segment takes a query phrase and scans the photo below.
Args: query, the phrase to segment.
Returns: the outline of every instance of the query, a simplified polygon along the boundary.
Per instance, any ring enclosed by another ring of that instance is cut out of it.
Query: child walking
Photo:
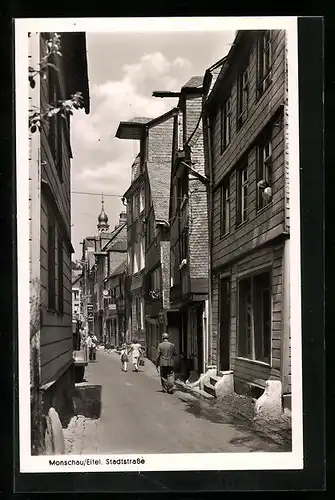
[[[126,344],[122,344],[122,348],[120,356],[121,363],[122,367],[122,371],[126,372],[127,371],[128,355],[127,345]]]

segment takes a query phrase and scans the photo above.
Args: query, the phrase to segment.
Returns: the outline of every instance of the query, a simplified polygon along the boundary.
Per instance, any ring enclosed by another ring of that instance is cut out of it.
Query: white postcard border
[[[217,470],[278,470],[301,469],[303,465],[302,388],[301,331],[300,220],[300,200],[298,80],[297,17],[273,17],[217,18],[131,18],[25,19],[15,19],[16,144],[17,178],[17,255],[18,281],[19,423],[20,472],[89,472]],[[73,455],[51,456],[31,456],[30,445],[30,404],[29,285],[29,201],[28,114],[28,32],[55,31],[117,32],[208,31],[228,31],[246,29],[286,29],[288,44],[289,98],[289,115],[288,119],[289,135],[290,213],[290,276],[291,311],[292,407],[292,453],[215,453],[173,454],[115,455],[77,456]],[[130,460],[136,463],[122,463]]]

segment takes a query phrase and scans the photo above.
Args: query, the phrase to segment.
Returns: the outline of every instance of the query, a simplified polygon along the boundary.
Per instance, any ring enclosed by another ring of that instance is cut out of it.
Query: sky
[[[109,218],[110,229],[113,229],[119,218],[120,212],[125,210],[121,198],[130,185],[130,171],[133,160],[139,149],[138,141],[121,140],[115,137],[119,122],[142,116],[153,118],[162,114],[176,105],[178,100],[169,98],[155,98],[151,97],[153,90],[167,90],[178,91],[192,76],[203,75],[207,68],[227,54],[235,36],[235,31],[206,32],[201,30],[188,32],[134,33],[86,33],[90,95],[90,114],[79,111],[74,114],[71,125],[72,159],[72,243],[75,250],[73,260],[81,259],[81,241],[87,236],[91,236],[97,234],[97,217],[101,209],[101,193],[104,194],[105,210]],[[95,193],[95,195],[76,194],[75,192]]]

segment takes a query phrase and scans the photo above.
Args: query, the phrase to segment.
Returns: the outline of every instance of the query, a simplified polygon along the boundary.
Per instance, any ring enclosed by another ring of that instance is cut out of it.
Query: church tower
[[[101,235],[103,233],[105,233],[109,231],[108,217],[104,210],[104,204],[103,193],[101,202],[102,206],[101,211],[98,217],[98,222],[97,226],[98,230],[98,234]]]

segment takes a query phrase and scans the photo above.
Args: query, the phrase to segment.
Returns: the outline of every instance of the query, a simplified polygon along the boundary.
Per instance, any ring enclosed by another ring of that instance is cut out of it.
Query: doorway
[[[226,278],[220,278],[219,303],[219,370],[226,371],[230,369],[230,290],[231,286],[230,281],[230,277]]]

